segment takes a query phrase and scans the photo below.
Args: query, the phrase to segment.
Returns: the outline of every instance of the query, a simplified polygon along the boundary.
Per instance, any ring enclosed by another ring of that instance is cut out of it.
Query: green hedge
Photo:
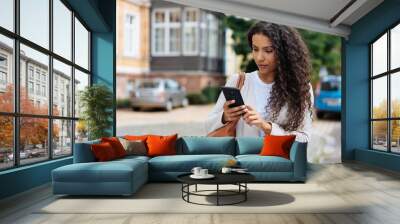
[[[188,101],[189,99],[189,104],[192,105],[197,105],[208,104],[208,100],[207,99],[203,94],[199,93],[191,93],[187,95]]]
[[[117,108],[130,108],[131,106],[130,100],[128,99],[117,99],[116,104],[117,104]]]
[[[213,87],[209,86],[211,87],[206,87],[200,92],[202,93],[191,93],[187,95],[188,101],[189,99],[189,104],[193,105],[212,104],[216,102],[219,96],[220,92],[220,88],[218,87]]]
[[[217,100],[221,90],[220,91],[220,87],[212,86],[208,86],[210,87],[206,87],[202,90],[202,94],[206,97],[208,103],[215,103]]]

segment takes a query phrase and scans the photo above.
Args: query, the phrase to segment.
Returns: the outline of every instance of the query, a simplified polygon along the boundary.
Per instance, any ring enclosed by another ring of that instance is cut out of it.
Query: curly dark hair
[[[271,92],[269,105],[265,108],[269,115],[270,121],[276,121],[282,108],[287,104],[288,108],[286,116],[290,116],[286,123],[280,124],[283,129],[287,131],[296,131],[301,125],[308,109],[312,114],[312,107],[310,89],[310,78],[311,68],[308,49],[297,30],[283,25],[265,22],[259,22],[250,28],[247,36],[250,48],[252,48],[252,37],[256,34],[262,34],[269,38],[271,42],[277,58],[276,65],[276,73],[274,83]]]

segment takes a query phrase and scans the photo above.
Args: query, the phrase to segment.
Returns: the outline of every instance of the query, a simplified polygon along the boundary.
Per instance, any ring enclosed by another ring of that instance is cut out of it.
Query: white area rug
[[[263,183],[257,184],[249,184],[248,201],[236,205],[218,206],[208,206],[191,204],[182,200],[181,195],[181,185],[177,183],[151,183],[145,185],[134,195],[130,197],[78,197],[66,196],[58,197],[53,201],[37,210],[35,213],[60,213],[87,214],[140,213],[360,213],[360,209],[354,204],[349,203],[322,187],[315,184],[294,184],[290,183],[286,184],[278,183],[267,184]],[[191,200],[202,203],[215,203],[215,197],[201,197],[193,196]],[[214,185],[201,185],[198,190],[216,189]],[[239,198],[231,197],[226,197],[222,202],[228,202]],[[235,186],[228,187],[224,186],[224,190]]]

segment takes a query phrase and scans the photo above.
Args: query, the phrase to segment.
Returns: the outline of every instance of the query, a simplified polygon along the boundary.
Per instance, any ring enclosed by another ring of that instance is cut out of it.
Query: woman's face
[[[261,74],[265,75],[269,74],[274,75],[276,68],[276,56],[275,49],[273,48],[271,40],[266,36],[262,34],[254,34],[252,37],[252,52],[253,58],[255,61],[258,67]]]

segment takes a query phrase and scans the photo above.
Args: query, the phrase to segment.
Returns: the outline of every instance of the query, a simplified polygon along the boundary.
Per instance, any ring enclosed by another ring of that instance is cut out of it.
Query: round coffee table
[[[247,200],[247,193],[249,190],[246,184],[255,180],[255,178],[253,175],[246,173],[231,173],[225,174],[219,173],[213,174],[215,177],[211,179],[194,179],[190,177],[191,173],[187,174],[178,175],[177,180],[182,183],[182,189],[181,187],[182,195],[182,199],[187,202],[190,203],[202,205],[216,205],[214,204],[207,204],[197,203],[190,200],[190,196],[216,197],[216,204],[217,206],[238,204]],[[229,197],[232,196],[241,196],[240,199],[231,203],[220,203],[221,197]],[[216,185],[216,190],[198,190],[196,185]],[[238,186],[238,190],[226,190],[220,189],[220,185],[234,185]],[[190,191],[190,186],[195,185],[195,191]],[[217,194],[206,194],[204,193],[214,192]]]

